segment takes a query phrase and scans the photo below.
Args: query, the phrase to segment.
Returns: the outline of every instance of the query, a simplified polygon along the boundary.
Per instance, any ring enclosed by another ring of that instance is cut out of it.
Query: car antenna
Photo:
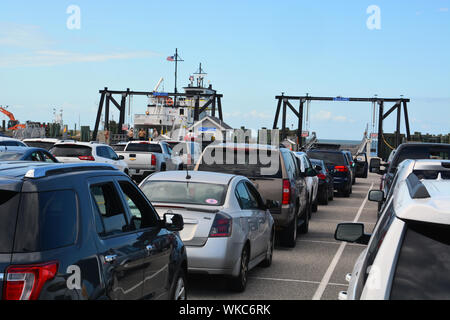
[[[186,172],[187,176],[186,174],[186,180],[190,180],[192,178],[189,174],[188,166],[186,163]]]

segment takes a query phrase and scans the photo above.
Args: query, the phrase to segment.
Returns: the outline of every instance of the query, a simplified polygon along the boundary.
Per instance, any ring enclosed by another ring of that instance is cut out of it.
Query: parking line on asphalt
[[[303,239],[305,240],[298,240],[296,241],[307,242],[315,243],[330,244],[338,245],[342,244],[339,242],[328,241],[316,240],[309,240]],[[364,246],[366,245],[359,244],[347,243],[347,245],[356,246],[366,247]]]
[[[297,279],[289,279],[277,278],[259,277],[248,277],[250,278],[258,280],[276,281],[287,282],[305,283],[312,284],[320,284],[320,282],[318,281],[301,280]],[[342,286],[348,286],[348,284],[330,283],[327,285]]]
[[[313,300],[320,300],[338,263],[344,250],[347,243],[346,242],[342,242],[337,251],[332,261],[323,277],[321,282],[312,299]],[[361,205],[354,219],[354,223],[358,221],[367,202],[368,198],[368,192],[373,188],[374,183],[372,183],[368,190],[367,195]]]

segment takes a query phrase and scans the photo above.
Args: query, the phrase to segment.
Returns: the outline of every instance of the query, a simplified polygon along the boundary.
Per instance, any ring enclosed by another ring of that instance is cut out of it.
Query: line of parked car
[[[337,226],[335,238],[342,241],[367,245],[355,263],[352,273],[346,275],[349,286],[347,291],[340,292],[339,299],[344,300],[366,299],[371,300],[397,299],[404,300],[450,300],[450,148],[450,144],[406,143],[393,150],[385,164],[379,159],[371,159],[370,171],[382,175],[379,189],[369,191],[368,200],[378,202],[378,220],[372,234],[365,234],[363,223],[342,223]]]
[[[231,289],[242,293],[246,288],[249,270],[257,266],[271,267],[276,236],[283,246],[295,247],[298,232],[307,234],[312,213],[334,198],[334,189],[348,196],[355,177],[352,172],[354,166],[343,151],[312,151],[295,153],[285,148],[262,145],[221,143],[209,145],[201,152],[193,142],[160,142],[132,141],[112,146],[93,143],[40,140],[23,142],[40,147],[0,146],[0,291],[4,299],[187,299],[186,276],[188,272],[228,276]],[[207,155],[214,155],[219,161],[209,163]],[[265,154],[273,163],[262,161]],[[269,170],[275,162],[274,170]]]

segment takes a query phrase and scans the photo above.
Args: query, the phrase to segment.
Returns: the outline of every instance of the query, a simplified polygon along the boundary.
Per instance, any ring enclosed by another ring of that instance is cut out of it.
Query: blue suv
[[[352,167],[347,157],[343,151],[329,150],[307,150],[308,157],[314,159],[323,160],[327,168],[331,173],[334,179],[334,189],[341,193],[345,197],[349,197],[352,192]]]
[[[186,282],[187,260],[185,248],[177,233],[184,228],[182,216],[170,214],[161,219],[145,196],[129,177],[109,165],[93,164],[54,164],[31,162],[0,162],[0,298],[4,300],[83,300],[182,299],[186,299]]]

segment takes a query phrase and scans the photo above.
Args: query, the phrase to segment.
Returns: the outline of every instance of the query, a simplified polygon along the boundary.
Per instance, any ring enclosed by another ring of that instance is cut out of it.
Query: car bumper
[[[334,180],[334,189],[341,189],[346,188],[351,180],[348,178],[335,177]]]
[[[240,257],[244,243],[235,242],[230,238],[209,238],[205,245],[201,247],[186,246],[186,250],[188,259],[188,271],[191,273],[195,273],[215,275],[223,275],[238,276],[239,272],[239,263]]]
[[[294,209],[287,205],[284,205],[280,208],[270,209],[270,211],[274,220],[275,226],[277,230],[287,227],[292,220],[294,215],[293,212]]]

